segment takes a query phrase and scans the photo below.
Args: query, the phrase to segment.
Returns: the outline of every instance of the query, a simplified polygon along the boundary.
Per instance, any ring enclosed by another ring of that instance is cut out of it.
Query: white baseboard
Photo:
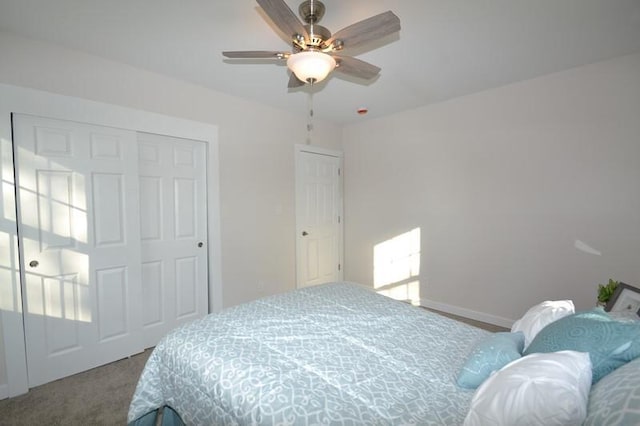
[[[6,384],[0,384],[0,400],[5,399],[9,397],[9,392],[8,385]]]
[[[438,302],[433,301],[426,299],[420,299],[420,305],[424,307],[467,318],[474,320],[483,322],[507,328],[510,328],[514,322],[514,320],[498,316],[488,314]]]

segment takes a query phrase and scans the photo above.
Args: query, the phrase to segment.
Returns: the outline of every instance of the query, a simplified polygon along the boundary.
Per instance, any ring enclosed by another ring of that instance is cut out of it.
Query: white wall
[[[507,325],[533,304],[546,299],[572,298],[579,309],[594,306],[597,284],[612,278],[640,286],[640,54],[619,58],[346,127],[343,133],[345,160],[345,279],[373,285],[373,248],[377,244],[417,227],[421,229],[420,295],[424,304]],[[600,251],[601,255],[589,254],[574,247],[577,239]]]
[[[295,288],[294,144],[306,142],[306,130],[303,104],[299,116],[128,66],[53,45],[0,33],[0,83],[31,88],[217,125],[219,146],[220,174],[222,288],[224,306],[230,306],[262,296]],[[315,122],[314,143],[329,148],[340,148],[340,128],[324,122]],[[0,339],[0,396],[7,377],[3,356],[4,349]],[[12,173],[3,169],[2,173]]]

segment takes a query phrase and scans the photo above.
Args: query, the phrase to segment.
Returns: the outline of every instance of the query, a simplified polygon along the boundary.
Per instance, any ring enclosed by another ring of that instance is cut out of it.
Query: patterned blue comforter
[[[304,289],[262,299],[213,314],[175,330],[164,338],[153,351],[142,374],[132,401],[128,417],[129,422],[165,405],[172,407],[187,425],[358,425],[394,425],[407,424],[460,425],[464,420],[473,392],[456,387],[455,381],[457,373],[474,344],[487,336],[488,332],[382,296],[353,284],[334,283]]]

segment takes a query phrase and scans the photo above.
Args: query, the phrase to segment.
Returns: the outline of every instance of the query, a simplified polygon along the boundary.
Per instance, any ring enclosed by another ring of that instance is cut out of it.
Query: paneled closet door
[[[141,299],[140,215],[138,198],[139,190],[136,132],[18,114],[14,114],[13,122],[19,205],[19,232],[23,280],[23,296],[29,387],[35,386],[134,354],[142,350],[140,309]]]
[[[179,325],[208,314],[207,218],[206,179],[206,147],[203,142],[152,134],[138,133],[139,156],[142,256],[142,306],[143,340],[146,347],[154,346],[162,336]]]
[[[342,235],[341,217],[342,213],[342,183],[340,170],[342,162],[341,157],[327,153],[313,152],[305,148],[298,151],[296,155],[296,270],[298,287],[305,287],[342,279],[341,261]]]

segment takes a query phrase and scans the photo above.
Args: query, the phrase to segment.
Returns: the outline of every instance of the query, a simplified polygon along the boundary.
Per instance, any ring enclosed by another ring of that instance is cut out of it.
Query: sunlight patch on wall
[[[2,187],[0,188],[2,196],[2,219],[15,222],[16,218],[15,211],[15,185],[13,173],[13,154],[11,142],[4,139],[0,139],[0,157],[2,173],[1,179]]]
[[[10,221],[15,222],[16,218],[15,211],[15,207],[14,186],[12,182],[8,182],[3,180],[2,182],[3,214],[3,218]]]
[[[0,232],[0,310],[16,312],[21,312],[21,301],[19,284],[19,271],[17,265],[17,239],[14,232]],[[12,143],[3,137],[0,141],[1,181],[0,192],[2,200],[0,206],[1,212],[0,219],[4,230],[15,229],[15,189],[13,171],[13,158]]]
[[[373,254],[374,260],[374,287],[379,293],[395,299],[408,301],[414,304],[418,304],[420,300],[420,283],[418,279],[420,272],[421,239],[420,228],[416,228],[412,230],[375,245]]]
[[[419,281],[414,281],[404,284],[398,284],[386,289],[379,290],[378,293],[382,294],[391,298],[398,300],[407,301],[415,305],[418,305],[420,301],[420,288]]]
[[[20,294],[18,285],[19,279],[18,277],[19,273],[13,265],[16,259],[17,245],[13,236],[4,232],[0,234],[0,310],[12,311],[17,312],[21,312]]]

